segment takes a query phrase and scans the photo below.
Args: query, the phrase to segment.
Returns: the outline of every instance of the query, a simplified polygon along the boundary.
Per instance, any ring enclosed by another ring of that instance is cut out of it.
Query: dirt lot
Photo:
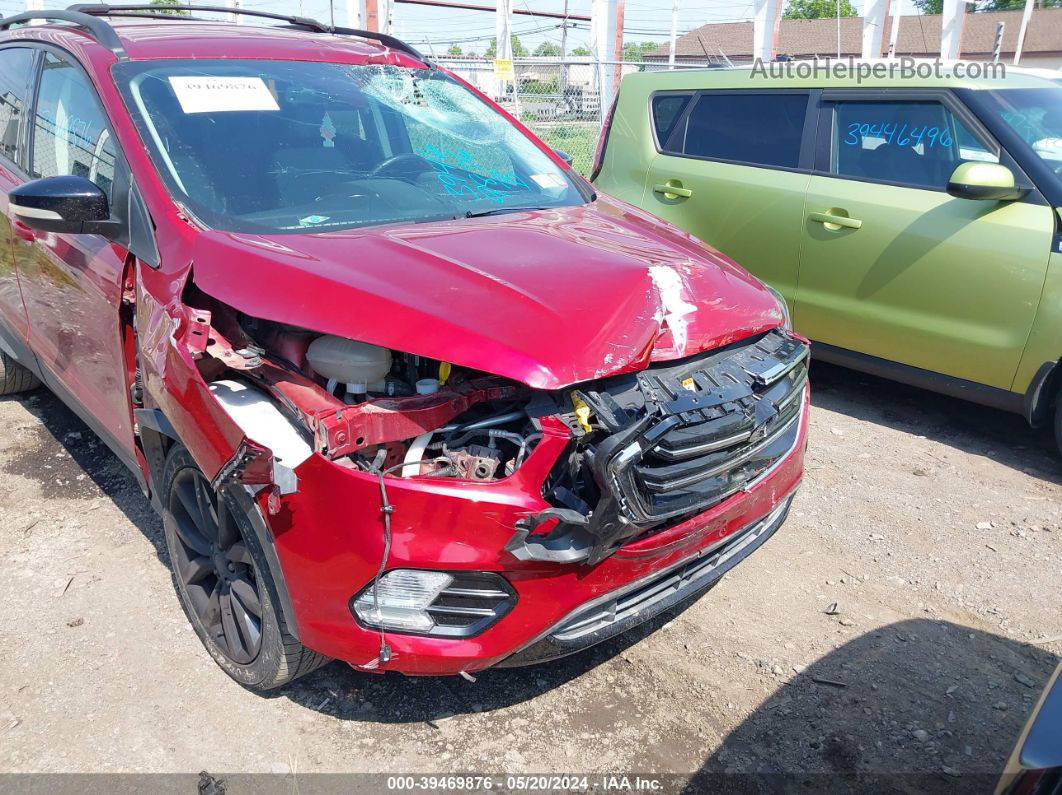
[[[46,391],[0,403],[0,638],[7,657],[0,671],[0,770],[11,772],[273,772],[293,792],[301,775],[321,771],[682,773],[700,790],[723,773],[800,773],[786,783],[815,789],[825,781],[814,774],[923,773],[926,778],[891,780],[900,789],[986,789],[1001,766],[1027,713],[1062,651],[1062,477],[1049,440],[1012,416],[818,364],[812,371],[815,393],[807,476],[788,523],[778,535],[701,600],[632,636],[544,668],[486,672],[475,682],[366,675],[334,663],[269,698],[253,695],[229,680],[212,662],[187,624],[170,584],[159,522],[129,475],[99,441]],[[773,786],[764,778],[747,780],[751,788]]]

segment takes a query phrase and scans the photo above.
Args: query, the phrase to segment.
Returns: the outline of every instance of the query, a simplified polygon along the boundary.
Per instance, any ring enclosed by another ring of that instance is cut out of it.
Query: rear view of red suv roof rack
[[[115,5],[101,4],[75,4],[64,10],[23,12],[0,20],[0,30],[6,30],[15,25],[36,21],[64,22],[84,31],[113,52],[119,60],[127,60],[128,56],[116,30],[101,17],[126,17],[168,21],[196,20],[187,16],[177,16],[159,11],[160,6],[145,4]],[[314,32],[357,37],[375,41],[389,48],[403,52],[426,64],[431,64],[417,49],[398,38],[382,33],[328,25],[311,18],[238,8],[204,5],[186,5],[181,7],[182,11],[233,14],[280,21],[291,27]]]

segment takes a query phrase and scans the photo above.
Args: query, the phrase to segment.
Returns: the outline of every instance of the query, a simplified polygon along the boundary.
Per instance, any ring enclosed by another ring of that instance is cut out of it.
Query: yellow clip
[[[577,392],[572,391],[571,396],[577,420],[581,428],[588,433],[592,431],[592,427],[589,422],[591,414],[591,409],[587,403],[577,396]]]
[[[440,362],[439,369],[439,376],[438,378],[440,386],[444,385],[451,374],[452,366],[449,362]]]
[[[685,379],[680,382],[683,387],[691,391],[697,391],[695,380],[691,377]]]

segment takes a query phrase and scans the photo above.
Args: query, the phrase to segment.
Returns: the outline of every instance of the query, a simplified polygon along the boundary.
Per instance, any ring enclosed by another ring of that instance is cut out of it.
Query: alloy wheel
[[[175,531],[174,569],[182,584],[193,612],[221,652],[235,663],[248,664],[257,657],[262,645],[262,606],[259,587],[250,555],[238,528],[223,499],[219,498],[201,472],[191,467],[179,471],[172,484],[168,505]]]

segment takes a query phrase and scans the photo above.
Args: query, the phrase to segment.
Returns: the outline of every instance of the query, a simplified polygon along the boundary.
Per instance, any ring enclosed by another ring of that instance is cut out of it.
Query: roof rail
[[[307,29],[315,32],[355,36],[376,41],[387,47],[403,52],[425,63],[430,61],[415,48],[398,38],[382,33],[342,27],[334,27],[308,17],[285,15],[270,12],[220,6],[190,4],[172,7],[175,10],[195,12],[209,12],[240,15],[282,21],[293,27]],[[154,19],[181,20],[182,16],[160,13],[163,8],[168,11],[171,7],[147,4],[112,5],[108,4],[76,4],[69,7],[67,12],[95,18],[107,16],[147,16]]]
[[[128,56],[115,30],[104,21],[94,16],[79,12],[76,7],[68,10],[34,11],[26,11],[0,20],[0,30],[7,30],[12,26],[37,21],[70,23],[74,27],[87,33],[98,42],[109,49],[119,60],[127,60]]]

